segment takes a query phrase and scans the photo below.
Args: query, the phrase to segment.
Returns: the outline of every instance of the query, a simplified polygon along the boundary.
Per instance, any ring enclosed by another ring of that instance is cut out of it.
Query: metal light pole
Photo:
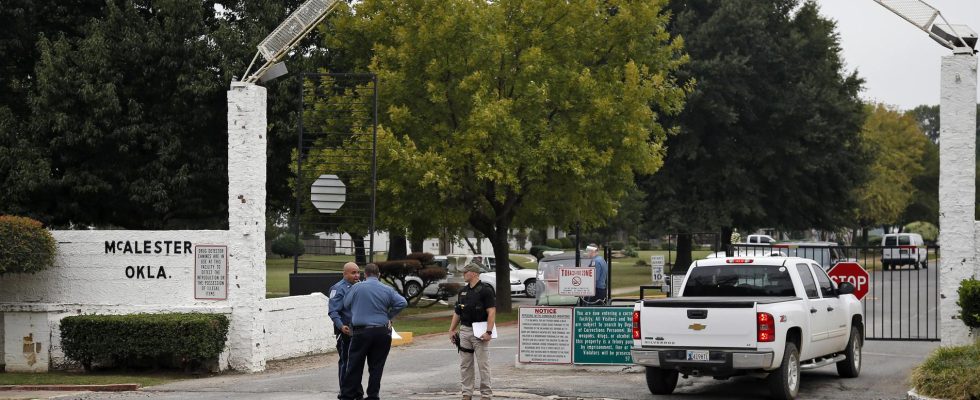
[[[969,330],[958,317],[959,313],[957,289],[961,281],[977,273],[975,212],[976,118],[977,59],[975,49],[977,34],[967,26],[950,24],[937,9],[920,0],[873,0],[925,32],[935,41],[946,48],[953,50],[953,54],[942,57],[940,117],[940,179],[939,184],[941,253],[939,275],[940,335],[943,346],[970,344]]]

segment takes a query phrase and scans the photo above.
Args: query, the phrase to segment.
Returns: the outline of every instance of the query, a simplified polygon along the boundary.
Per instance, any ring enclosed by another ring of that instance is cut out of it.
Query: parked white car
[[[839,375],[846,378],[858,377],[861,369],[861,354],[864,337],[863,305],[853,294],[854,286],[847,282],[835,284],[816,260],[796,257],[730,257],[694,261],[673,298],[637,301],[634,307],[632,334],[633,341],[632,356],[634,363],[645,366],[648,389],[655,395],[665,395],[674,392],[679,376],[711,376],[717,379],[756,373],[766,374],[772,398],[793,399],[798,394],[801,371],[835,364]]]
[[[884,270],[893,269],[898,266],[908,265],[916,269],[922,268],[924,269],[928,268],[927,257],[928,251],[921,235],[914,233],[898,233],[894,234],[887,234],[882,237],[881,248],[882,246],[882,265]]]

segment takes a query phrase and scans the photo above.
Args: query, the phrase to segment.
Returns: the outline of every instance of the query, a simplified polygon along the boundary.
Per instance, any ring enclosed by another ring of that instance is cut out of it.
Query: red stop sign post
[[[853,262],[839,262],[827,272],[830,279],[839,284],[843,282],[851,283],[855,288],[853,295],[860,301],[868,292],[870,283],[868,272],[857,263]]]

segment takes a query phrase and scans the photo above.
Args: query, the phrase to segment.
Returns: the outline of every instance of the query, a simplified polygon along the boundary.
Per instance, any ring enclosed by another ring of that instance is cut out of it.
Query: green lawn
[[[651,284],[651,276],[650,257],[653,255],[662,255],[667,261],[667,251],[661,251],[638,251],[638,257],[617,258],[612,260],[610,267],[613,289],[628,288],[635,288],[637,296],[639,293],[639,286]],[[691,256],[695,260],[702,259],[712,252],[708,251],[694,251]],[[638,260],[643,260],[645,265],[636,266]],[[676,259],[676,253],[671,253],[671,260]]]
[[[0,373],[0,385],[34,385],[55,384],[72,385],[89,384],[94,385],[117,384],[137,383],[144,387],[163,384],[177,380],[191,378],[191,376],[173,373],[137,374],[103,373],[97,372],[89,373],[53,371],[46,373],[26,373],[8,372]]]

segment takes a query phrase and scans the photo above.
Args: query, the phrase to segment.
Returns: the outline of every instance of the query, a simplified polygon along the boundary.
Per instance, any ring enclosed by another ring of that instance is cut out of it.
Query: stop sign
[[[839,284],[843,282],[851,283],[855,288],[853,295],[860,301],[866,295],[869,289],[869,273],[857,263],[853,262],[839,262],[827,272],[830,279]]]

